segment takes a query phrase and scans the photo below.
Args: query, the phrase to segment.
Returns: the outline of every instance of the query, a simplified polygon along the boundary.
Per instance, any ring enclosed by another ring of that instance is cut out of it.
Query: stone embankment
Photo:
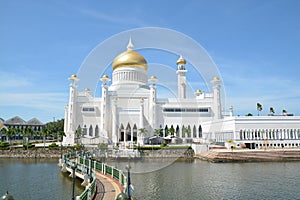
[[[59,150],[48,150],[35,149],[31,150],[0,150],[0,158],[60,158],[61,154],[61,151]],[[67,153],[67,151],[63,151],[63,154]]]
[[[198,157],[198,158],[212,162],[263,162],[284,161],[300,161],[300,149],[270,149],[262,150],[264,149],[258,150],[236,150],[214,149],[196,156]]]
[[[194,151],[191,149],[162,149],[164,150],[146,151],[142,154],[143,159],[144,158],[192,158],[194,155]]]

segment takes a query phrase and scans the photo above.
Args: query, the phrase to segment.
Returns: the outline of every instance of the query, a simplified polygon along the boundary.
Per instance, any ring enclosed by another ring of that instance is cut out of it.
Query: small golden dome
[[[214,77],[212,81],[215,82],[220,82],[220,81],[219,77]]]
[[[180,55],[180,56],[176,63],[177,65],[182,64],[186,64],[186,60]]]
[[[126,67],[128,66],[140,68],[146,70],[149,68],[145,59],[142,55],[137,52],[133,50],[130,49],[118,55],[114,60],[112,66],[113,70],[118,69],[116,68]]]
[[[109,76],[105,74],[105,75],[102,76],[102,78],[109,78]]]
[[[150,79],[157,79],[157,77],[155,76],[151,76]]]
[[[202,93],[200,89],[198,89],[197,88],[196,93],[200,93],[201,94]]]
[[[70,76],[69,79],[70,80],[78,80],[79,79],[76,74],[74,74]]]

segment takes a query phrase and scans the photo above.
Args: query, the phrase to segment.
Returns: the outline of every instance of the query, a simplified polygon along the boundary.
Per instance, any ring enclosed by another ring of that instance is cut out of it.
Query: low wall
[[[59,150],[46,150],[38,149],[34,149],[32,150],[0,150],[0,158],[60,158],[61,156],[61,151]],[[67,153],[68,152],[63,150],[63,154]]]
[[[197,155],[198,158],[212,162],[264,162],[285,161],[300,161],[300,149],[293,149],[285,150],[274,149],[270,150],[232,150],[234,151],[228,150],[211,150],[205,153]]]

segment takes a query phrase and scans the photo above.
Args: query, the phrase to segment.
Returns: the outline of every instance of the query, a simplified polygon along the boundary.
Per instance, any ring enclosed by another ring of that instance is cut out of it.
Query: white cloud
[[[66,104],[67,100],[67,95],[64,93],[4,93],[6,94],[1,94],[0,101],[0,105],[4,107],[6,106],[23,107],[31,108],[35,109],[44,110],[51,112],[54,110],[63,110],[64,108],[64,104]]]
[[[0,81],[0,86],[2,89],[7,88],[16,88],[21,87],[28,86],[32,85],[32,80],[31,80],[27,77],[24,76],[20,74],[15,73],[7,72],[2,71],[0,74],[0,78],[1,82]]]
[[[146,24],[138,18],[134,18],[129,16],[126,16],[126,18],[122,17],[123,16],[109,15],[107,14],[102,12],[98,12],[93,10],[83,9],[79,9],[79,12],[85,15],[96,19],[105,21],[118,24],[123,24],[121,25],[128,24],[140,26],[146,26]]]

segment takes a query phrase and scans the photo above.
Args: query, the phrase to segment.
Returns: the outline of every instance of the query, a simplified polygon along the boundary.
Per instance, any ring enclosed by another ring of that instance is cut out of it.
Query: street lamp
[[[131,183],[130,176],[130,171],[131,167],[129,161],[125,168],[127,171],[127,193],[128,199],[131,199],[131,194],[130,187]]]
[[[75,184],[75,174],[77,166],[77,164],[75,161],[71,167],[72,169],[72,174],[73,172],[72,177],[72,200],[74,200],[74,196]]]

